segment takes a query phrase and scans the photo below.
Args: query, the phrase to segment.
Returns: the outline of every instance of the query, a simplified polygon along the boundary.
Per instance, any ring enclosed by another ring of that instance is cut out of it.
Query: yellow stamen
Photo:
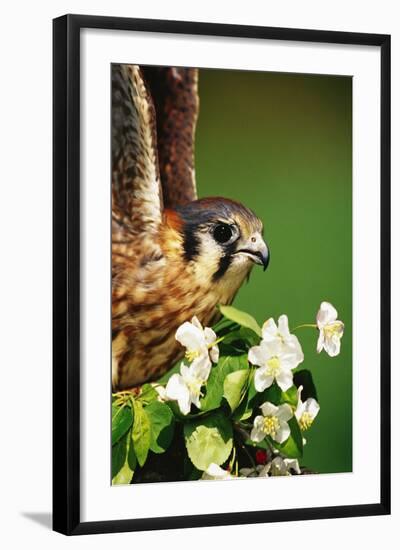
[[[300,428],[303,431],[307,431],[305,430],[309,429],[313,422],[313,418],[311,414],[309,412],[305,411],[302,415],[299,420],[299,424]]]
[[[190,362],[191,362],[195,359],[200,356],[200,351],[198,350],[187,350],[185,354],[186,359]]]
[[[324,326],[323,330],[325,335],[325,336],[330,337],[328,336],[332,336],[335,334],[340,334],[342,330],[342,324],[339,322],[334,322]]]
[[[202,396],[204,394],[200,391],[201,387],[205,384],[205,381],[201,379],[195,378],[197,379],[192,379],[186,382],[186,384],[190,392],[193,394]]]
[[[269,359],[268,359],[266,363],[267,369],[267,375],[275,377],[279,372],[280,370],[280,362],[278,358],[279,357],[273,357]]]
[[[269,416],[264,418],[264,421],[263,430],[266,435],[270,435],[274,438],[280,426],[278,418],[275,416]]]

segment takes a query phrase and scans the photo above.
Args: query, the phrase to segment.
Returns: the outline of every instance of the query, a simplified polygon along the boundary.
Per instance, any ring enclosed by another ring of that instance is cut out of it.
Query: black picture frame
[[[390,514],[390,35],[372,34],[189,22],[78,15],[65,15],[53,21],[53,212],[53,416],[53,530],[68,535],[195,527],[378,515]],[[380,46],[381,56],[381,191],[381,359],[380,382],[381,412],[380,471],[381,493],[379,502],[368,504],[282,510],[229,513],[90,522],[81,522],[80,517],[80,234],[80,31],[84,28],[216,36],[220,37],[249,38],[372,46]]]

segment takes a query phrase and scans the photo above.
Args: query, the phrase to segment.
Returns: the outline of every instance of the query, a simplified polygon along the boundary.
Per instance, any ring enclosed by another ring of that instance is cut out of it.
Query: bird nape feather
[[[217,304],[230,304],[255,263],[267,267],[269,252],[264,240],[262,222],[251,210],[236,201],[219,197],[197,199],[194,166],[194,137],[199,103],[197,87],[198,73],[196,69],[165,67],[140,67],[136,65],[113,64],[112,69],[112,378],[114,391],[156,380],[182,356],[183,348],[175,341],[175,333],[179,325],[196,315],[203,325],[209,325],[218,319]]]

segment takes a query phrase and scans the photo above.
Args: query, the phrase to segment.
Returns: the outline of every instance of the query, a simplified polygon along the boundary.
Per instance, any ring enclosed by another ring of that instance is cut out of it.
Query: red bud
[[[258,465],[262,465],[266,464],[267,460],[267,452],[264,450],[259,449],[259,450],[256,451],[255,458],[256,462]]]

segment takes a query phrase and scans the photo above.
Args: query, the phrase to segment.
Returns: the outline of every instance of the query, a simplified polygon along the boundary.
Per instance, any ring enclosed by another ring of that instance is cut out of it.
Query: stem
[[[143,398],[144,397],[148,394],[152,392],[151,391],[153,388],[156,392],[156,388],[159,387],[166,387],[161,384],[157,383],[152,383],[154,384],[150,386],[152,387],[145,390],[146,391],[141,391],[141,394],[140,392],[139,397]]]
[[[126,396],[132,395],[133,392],[128,390],[122,390],[115,393],[112,393],[112,396],[115,397],[121,397],[125,395]]]
[[[229,463],[229,467],[230,471],[233,471],[233,468],[236,457],[236,449],[234,445],[233,445],[231,461],[230,459]]]
[[[269,451],[271,455],[271,461],[274,455],[275,448],[272,443],[269,437],[266,437],[265,440],[268,446]]]
[[[252,456],[249,451],[246,447],[244,443],[245,438],[247,439],[248,435],[247,432],[238,424],[233,425],[239,437],[236,439],[238,439],[238,443],[241,449],[242,449],[249,459],[253,468],[255,469],[256,468],[256,464]]]
[[[222,336],[220,337],[211,344],[208,345],[208,349],[210,349],[215,345],[221,342],[225,339],[225,336]]]
[[[317,325],[315,324],[301,324],[291,330],[294,331],[301,328],[317,328]]]
[[[244,444],[240,443],[240,446],[241,448],[245,453],[249,459],[251,463],[253,468],[256,469],[256,464],[252,456]]]
[[[243,430],[246,434],[246,435],[248,434],[244,431],[247,429],[251,429],[252,428],[252,424],[250,423],[241,421],[237,423],[237,426]]]

